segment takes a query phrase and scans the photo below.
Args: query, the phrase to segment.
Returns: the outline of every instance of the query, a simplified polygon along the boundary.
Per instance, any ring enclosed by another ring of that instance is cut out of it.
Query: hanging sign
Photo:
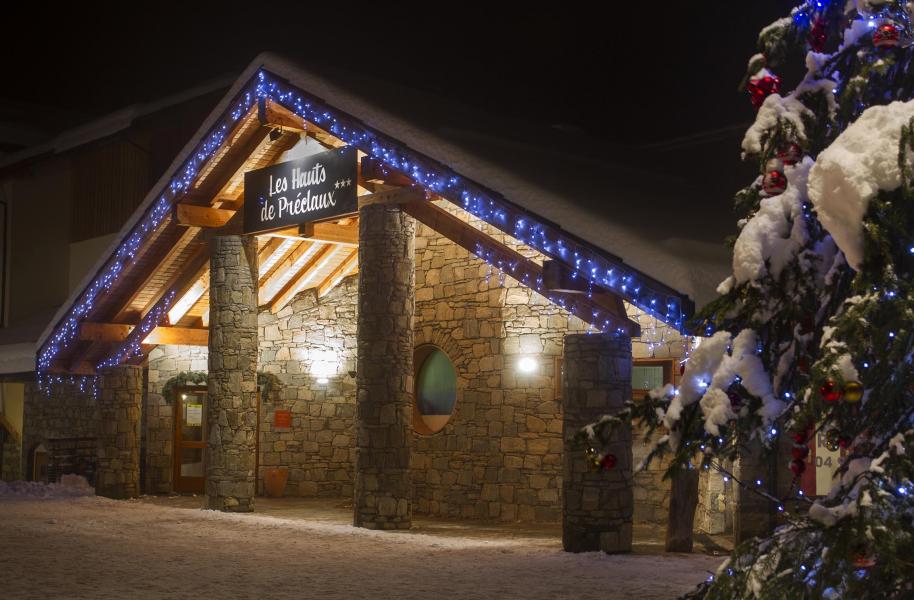
[[[357,191],[357,151],[352,145],[244,173],[244,232],[249,234],[278,229],[357,212],[358,208]]]

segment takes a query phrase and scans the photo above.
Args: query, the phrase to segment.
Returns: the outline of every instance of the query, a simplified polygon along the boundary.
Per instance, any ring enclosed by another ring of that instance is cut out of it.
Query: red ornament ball
[[[827,34],[824,19],[818,18],[812,24],[808,35],[807,40],[811,49],[816,52],[820,52],[824,49],[827,37]]]
[[[849,436],[843,435],[838,438],[838,444],[839,448],[848,448],[854,440]]]
[[[775,196],[785,192],[787,185],[787,179],[783,172],[779,171],[769,171],[763,178],[762,186],[764,191],[770,196]]]
[[[897,24],[892,21],[887,21],[877,26],[873,34],[873,43],[876,48],[893,48],[899,45],[901,34],[901,29]]]
[[[763,69],[764,75],[751,78],[747,85],[747,90],[749,94],[752,105],[757,110],[761,107],[767,97],[778,92],[780,88],[780,78]]]
[[[842,390],[836,387],[833,381],[828,381],[821,386],[819,390],[822,398],[827,402],[831,403],[839,401],[842,394]]]
[[[731,409],[735,412],[740,410],[742,406],[742,398],[738,393],[734,392],[730,392],[728,395],[729,400],[731,405]]]
[[[802,158],[803,152],[801,147],[797,143],[793,142],[786,147],[780,150],[776,153],[777,158],[781,160],[784,165],[791,166],[797,163]]]
[[[608,453],[610,454],[606,454],[600,462],[600,465],[603,470],[610,470],[614,468],[617,462],[617,458],[614,454]]]
[[[680,362],[679,371],[680,376],[684,375],[685,370],[686,368],[686,364],[684,360],[681,364]]]
[[[790,462],[790,469],[792,473],[796,476],[800,476],[806,469],[806,465],[805,461],[795,459]]]
[[[792,447],[791,454],[793,459],[798,460],[804,460],[809,452],[809,448],[805,445],[796,444]]]
[[[798,444],[805,444],[807,440],[806,436],[804,432],[795,432],[792,436],[795,443]]]

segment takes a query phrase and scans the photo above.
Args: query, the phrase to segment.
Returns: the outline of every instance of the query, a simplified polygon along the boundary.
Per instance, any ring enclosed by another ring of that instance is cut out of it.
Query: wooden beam
[[[179,203],[174,206],[174,213],[177,224],[185,226],[191,226],[205,228],[220,228],[226,225],[235,214],[236,210],[231,210],[220,208],[215,208],[190,204]]]
[[[353,219],[348,225],[340,225],[334,222],[312,223],[305,223],[299,226],[299,233],[301,237],[320,241],[353,247],[357,247],[359,239],[359,226],[358,221]]]
[[[283,289],[287,288],[289,276],[295,275],[291,271],[297,272],[313,254],[319,250],[320,243],[302,242],[284,258],[273,272],[260,286],[259,295],[259,304],[263,305],[270,302]],[[287,280],[286,285],[280,285],[279,283],[285,276]],[[269,294],[269,296],[265,295],[261,297],[260,294]]]
[[[628,318],[624,311],[619,311],[619,304],[597,302],[583,294],[569,294],[543,289],[543,267],[511,248],[476,229],[450,213],[430,202],[416,202],[402,205],[404,211],[450,240],[495,266],[526,286],[538,292],[586,322],[611,330],[621,329],[631,337],[639,337],[640,326]]]
[[[358,262],[358,249],[353,249],[349,255],[336,267],[331,272],[318,286],[317,296],[321,297],[325,295],[330,291],[345,277],[348,272]]]
[[[394,205],[426,201],[429,197],[425,190],[419,187],[396,187],[398,188],[387,189],[359,197],[358,202],[359,208],[369,205],[378,204]]]
[[[304,133],[313,138],[323,145],[330,148],[339,148],[347,144],[329,132],[306,120],[291,111],[267,98],[261,98],[258,102],[258,118],[262,124],[268,127]]]
[[[142,344],[157,345],[165,344],[184,345],[207,345],[208,335],[208,329],[181,327],[158,326],[143,340]],[[81,340],[115,343],[125,341],[135,326],[127,324],[83,322],[80,327],[79,335]]]
[[[326,244],[311,256],[305,264],[299,269],[297,274],[287,281],[280,291],[272,299],[270,308],[273,313],[279,312],[294,296],[304,288],[302,284],[306,282],[309,277],[313,277],[312,270],[320,268],[321,261],[327,259],[340,248],[334,245]]]
[[[410,186],[416,183],[412,179],[401,173],[393,170],[383,165],[380,161],[373,157],[369,156],[363,156],[360,161],[360,169],[359,174],[361,178],[365,183],[380,184],[387,184],[399,186]]]
[[[177,324],[207,290],[209,286],[209,269],[205,269],[201,275],[188,289],[184,294],[173,303],[168,313],[168,319],[170,323]]]
[[[158,326],[143,340],[143,344],[156,345],[181,345],[204,346],[208,346],[208,329],[199,328],[181,327]]]
[[[594,285],[583,277],[574,277],[572,271],[565,265],[558,261],[547,259],[543,261],[543,287],[548,290],[576,294],[580,294],[592,292]]]
[[[130,324],[87,322],[82,322],[79,327],[79,339],[83,341],[102,342],[121,342],[125,340],[134,326]]]
[[[260,271],[258,279],[258,286],[262,288],[266,283],[281,266],[283,257],[296,250],[298,246],[302,245],[301,241],[294,240],[287,238],[275,237],[270,239],[271,244],[275,242],[275,250],[258,263]]]

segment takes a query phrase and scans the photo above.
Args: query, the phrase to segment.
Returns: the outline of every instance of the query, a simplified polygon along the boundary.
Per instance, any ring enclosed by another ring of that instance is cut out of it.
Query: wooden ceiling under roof
[[[209,320],[209,236],[221,233],[240,233],[244,172],[274,164],[306,134],[328,148],[342,147],[344,142],[268,100],[250,110],[231,131],[220,148],[177,203],[170,217],[162,220],[109,291],[95,305],[80,326],[78,341],[59,353],[51,370],[58,373],[93,374],[97,363],[116,354],[127,341],[134,326],[171,296],[166,323],[155,328],[143,340],[140,354],[127,359],[132,364],[142,363],[151,349],[160,344],[206,345]],[[621,299],[608,291],[576,289],[577,284],[523,255],[439,207],[401,175],[381,177],[368,160],[363,160],[359,172],[360,203],[398,203],[412,216],[473,253],[482,247],[491,263],[513,266],[508,272],[524,284],[548,280],[547,296],[586,321],[598,312],[609,315],[615,325],[637,336],[638,325],[628,320]],[[353,215],[327,222],[307,224],[258,236],[259,306],[278,313],[301,291],[314,289],[319,297],[329,293],[343,278],[358,271],[358,216]]]

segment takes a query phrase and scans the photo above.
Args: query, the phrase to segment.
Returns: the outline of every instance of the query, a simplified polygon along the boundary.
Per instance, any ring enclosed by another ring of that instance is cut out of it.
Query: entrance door
[[[186,493],[204,493],[204,463],[206,420],[206,387],[189,387],[178,391],[175,407],[174,491]]]

